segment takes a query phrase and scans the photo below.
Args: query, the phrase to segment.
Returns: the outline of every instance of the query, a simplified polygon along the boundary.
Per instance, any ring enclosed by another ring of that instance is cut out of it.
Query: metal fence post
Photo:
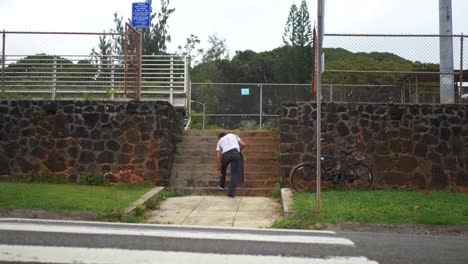
[[[415,84],[416,94],[416,104],[419,104],[419,93],[418,80],[418,76],[416,76]]]
[[[56,98],[56,91],[57,73],[57,57],[54,56],[53,59],[53,73],[52,90],[52,100],[55,100]]]
[[[138,31],[139,35],[139,40],[138,63],[138,79],[137,92],[138,90],[136,97],[138,101],[141,100],[142,89],[142,85],[143,79],[142,81],[143,71],[143,52],[144,54],[143,45],[143,40],[144,42],[143,33],[143,29],[139,29]]]
[[[6,92],[5,91],[4,85],[5,79],[5,58],[6,60],[5,51],[5,44],[6,34],[4,29],[2,34],[3,38],[2,45],[2,93]]]
[[[114,100],[115,87],[114,80],[115,82],[114,78],[115,79],[114,73],[115,69],[114,68],[115,66],[113,62],[113,57],[111,52],[110,62],[111,64],[111,89],[110,94],[111,100]]]
[[[205,130],[205,126],[206,114],[206,103],[203,103],[203,122],[202,120],[203,124],[203,131]]]
[[[460,92],[459,90],[460,95],[459,99],[461,103],[461,101],[463,94],[463,54],[464,48],[463,50],[464,41],[464,37],[462,32],[460,40],[460,70],[459,79],[460,87],[459,85]]]
[[[263,84],[259,84],[260,88],[260,101],[259,118],[259,127],[261,131],[263,125],[262,124],[262,115],[263,107],[262,109],[263,97],[262,99],[263,95]]]
[[[187,99],[188,95],[187,97],[188,92],[187,94],[188,78],[188,68],[187,61],[188,63],[187,56],[184,56],[184,91],[186,98]],[[191,99],[191,98],[187,100],[186,101],[190,101]]]
[[[174,86],[173,88],[174,77],[173,72],[174,74],[174,64],[173,57],[171,54],[170,61],[170,97],[169,99],[171,104],[173,104],[173,98]]]
[[[410,78],[408,82],[409,94],[409,103],[413,103],[415,102],[414,98],[414,94],[413,96],[412,93],[411,80]]]
[[[330,102],[333,102],[333,84],[330,84]]]

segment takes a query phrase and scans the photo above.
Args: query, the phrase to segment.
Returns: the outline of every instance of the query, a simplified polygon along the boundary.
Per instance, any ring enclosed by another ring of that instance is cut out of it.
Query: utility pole
[[[317,186],[316,195],[316,199],[317,211],[320,212],[321,204],[320,196],[321,196],[320,189],[321,191],[321,75],[323,71],[323,61],[322,50],[324,31],[324,10],[325,0],[318,0],[317,10],[318,22],[318,44],[317,55],[316,59],[318,59],[317,87],[317,93],[316,97],[317,107],[317,116],[316,121],[317,125],[316,138],[316,180]]]
[[[440,104],[449,104],[454,103],[455,94],[454,93],[454,89],[453,50],[452,27],[452,0],[439,0],[439,35],[440,63]]]

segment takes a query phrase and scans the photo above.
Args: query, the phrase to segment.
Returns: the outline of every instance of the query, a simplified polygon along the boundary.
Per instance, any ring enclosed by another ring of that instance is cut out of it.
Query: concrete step
[[[217,187],[215,188],[188,187],[183,187],[181,188],[177,188],[177,190],[187,195],[209,195],[226,196],[227,194],[227,189],[223,190],[219,190]],[[236,188],[235,193],[236,196],[264,196],[262,197],[270,196],[272,189],[273,188]]]
[[[213,158],[211,163],[200,163],[192,164],[188,161],[182,164],[176,164],[174,169],[178,171],[201,171],[214,172],[217,170],[217,166],[216,162]],[[244,170],[252,173],[257,172],[270,172],[273,174],[278,172],[279,168],[277,164],[259,164],[245,163]],[[228,166],[228,171],[230,170]]]
[[[201,187],[205,188],[208,187],[213,188],[217,187],[219,183],[219,179],[200,179],[191,181],[186,179],[180,179],[172,183],[172,185],[176,186],[187,187]],[[273,188],[275,184],[280,180],[249,180],[245,181],[244,189],[245,188]],[[227,180],[225,186],[228,187],[230,183],[230,180]]]
[[[207,143],[216,145],[217,141],[218,143],[218,138],[214,136],[184,136],[183,139],[184,144],[201,143]],[[280,142],[280,138],[276,137],[241,137],[242,140],[247,144],[258,144],[262,143],[279,144]]]
[[[185,179],[190,179],[194,180],[203,179],[218,179],[217,170],[207,171],[185,171],[173,170],[172,176],[176,180],[180,178]],[[251,172],[247,171],[243,173],[246,181],[251,180],[270,180],[279,179],[279,178],[277,173],[263,172]],[[227,176],[230,177],[230,172],[228,169]]]
[[[217,137],[220,132],[227,132],[227,133],[231,132],[236,134],[240,137],[252,136],[259,137],[279,137],[279,131],[224,131],[204,130],[206,131],[198,130],[185,130],[182,135],[185,137],[186,136],[212,136]]]
[[[216,158],[216,152],[212,150],[208,151],[202,151],[196,148],[192,149],[183,149],[179,150],[179,154],[183,157],[211,157]],[[269,158],[278,156],[278,152],[276,151],[265,151],[251,150],[247,150],[242,152],[245,158]]]
[[[170,180],[170,186],[174,187],[187,194],[196,195],[226,195],[227,191],[220,191],[217,187],[219,180],[217,173],[216,156],[216,150],[217,136],[220,131],[197,131],[191,130],[183,132],[182,141],[178,146],[179,159],[172,172]],[[280,140],[278,131],[233,131],[245,142],[247,146],[243,153],[245,157],[244,163],[245,181],[245,186],[237,191],[237,195],[246,196],[268,196],[274,186],[280,179],[278,171],[279,148]],[[230,176],[230,169],[228,169],[227,178],[227,185],[228,187]]]
[[[178,145],[179,151],[179,152],[184,150],[185,149],[198,149],[199,151],[206,152],[216,152],[216,143],[212,144],[211,143],[197,142],[191,142],[193,143],[186,142],[182,142],[182,143]],[[268,151],[274,151],[279,152],[279,144],[277,143],[268,143],[258,144],[255,143],[247,145],[245,150]]]
[[[180,159],[184,162],[182,163],[197,164],[216,163],[216,155],[213,155],[209,156],[205,156],[207,157],[202,156],[194,157],[183,157]],[[245,165],[250,164],[277,164],[277,162],[278,158],[274,157],[253,158],[246,156],[244,162]]]

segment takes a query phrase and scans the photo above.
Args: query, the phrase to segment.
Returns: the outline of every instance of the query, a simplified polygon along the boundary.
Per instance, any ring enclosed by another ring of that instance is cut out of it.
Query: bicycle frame
[[[341,149],[342,157],[336,157],[332,155],[324,154],[321,155],[321,159],[320,180],[328,182],[336,188],[339,185],[346,189],[353,188],[368,188],[372,185],[373,179],[373,174],[371,168],[366,163],[367,158],[358,158],[351,156],[353,149]],[[289,177],[291,186],[297,191],[313,191],[310,184],[314,184],[316,175],[315,156],[313,156],[310,160],[296,165],[291,171]],[[369,173],[365,176],[367,174],[359,175],[363,173]]]
[[[353,164],[362,162],[368,159],[365,156],[363,159],[347,158],[351,156],[348,154],[343,154],[343,157],[340,159],[328,154],[323,154],[321,160],[322,160],[321,165],[321,180],[325,180],[330,182],[334,185],[338,185],[337,184],[344,179],[343,178],[345,172],[347,168]],[[326,159],[333,160],[332,165],[328,166],[325,161]],[[334,169],[334,168],[338,162],[338,169]]]

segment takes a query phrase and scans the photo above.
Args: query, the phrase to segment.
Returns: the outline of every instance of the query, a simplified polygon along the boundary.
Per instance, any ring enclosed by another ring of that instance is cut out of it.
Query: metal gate
[[[124,84],[125,92],[124,92],[126,96],[135,100],[139,100],[141,96],[141,40],[140,33],[129,25],[130,24],[126,23],[125,31],[124,48],[124,59],[125,69]]]

